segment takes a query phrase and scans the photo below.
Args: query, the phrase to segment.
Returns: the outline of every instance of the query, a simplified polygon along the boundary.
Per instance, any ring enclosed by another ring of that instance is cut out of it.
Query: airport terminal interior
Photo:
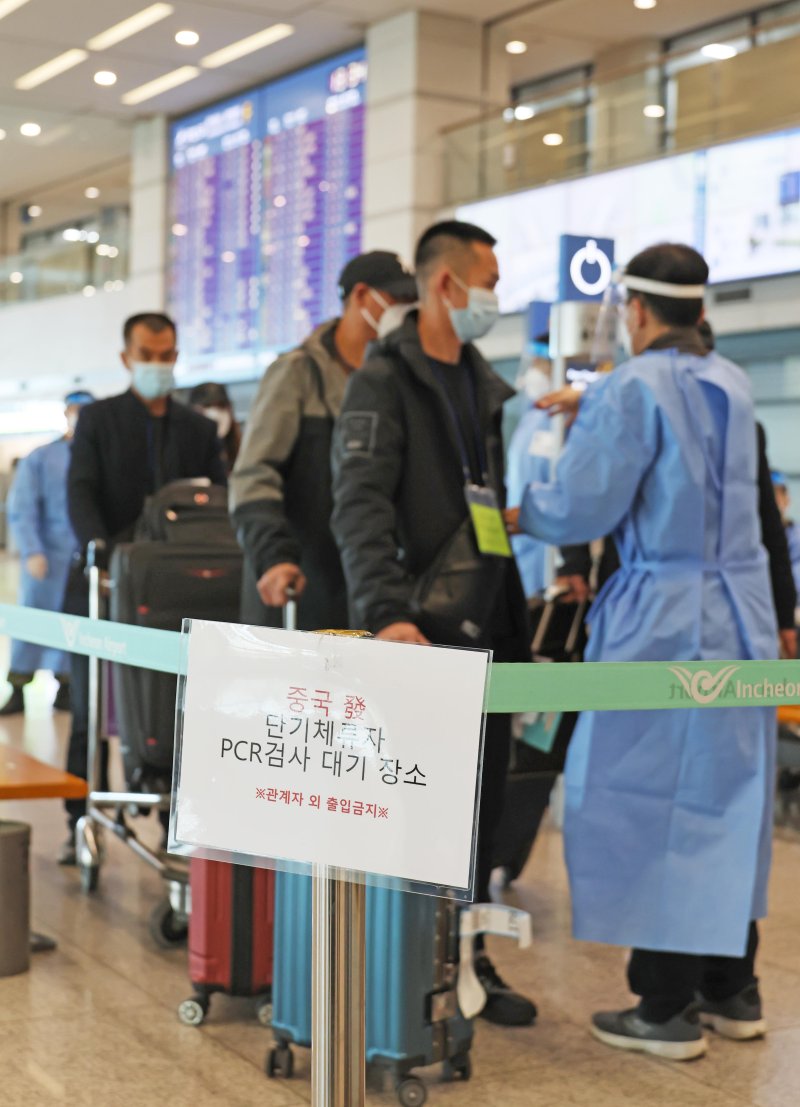
[[[0,0],[0,1107],[479,1105],[495,1107],[794,1107],[800,1087],[800,270],[800,0],[227,0]]]

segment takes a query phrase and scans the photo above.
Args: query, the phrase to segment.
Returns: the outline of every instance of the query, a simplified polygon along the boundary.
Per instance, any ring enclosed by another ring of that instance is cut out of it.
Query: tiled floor
[[[267,1080],[262,1068],[271,1035],[254,1020],[250,1003],[217,998],[203,1029],[184,1028],[176,1017],[176,1005],[189,994],[185,951],[159,952],[147,934],[147,916],[160,897],[159,880],[117,842],[110,842],[99,891],[89,899],[81,893],[76,872],[59,868],[53,860],[65,833],[59,803],[2,804],[0,818],[21,818],[33,824],[34,924],[58,939],[58,951],[36,956],[29,974],[0,980],[0,1107],[161,1107],[283,1107],[310,1101],[308,1056],[298,1051],[296,1079],[286,1084]],[[595,1042],[587,1032],[587,1015],[599,1006],[626,1002],[621,951],[575,943],[568,937],[569,907],[559,834],[550,828],[543,835],[525,874],[510,898],[533,913],[536,942],[530,951],[518,952],[497,941],[492,951],[504,975],[537,999],[541,1015],[535,1028],[509,1031],[478,1023],[473,1077],[468,1084],[439,1085],[436,1069],[427,1074],[431,1107],[562,1107],[695,1107],[796,1107],[800,1099],[800,841],[786,836],[777,842],[773,886],[773,915],[765,927],[760,969],[772,1031],[765,1041],[738,1045],[714,1039],[708,1057],[684,1067],[614,1052]],[[51,682],[41,675],[30,693],[27,719],[0,723],[0,740],[21,746],[42,759],[62,762],[67,719],[50,713]],[[393,1104],[394,1096],[371,1096],[370,1104]]]

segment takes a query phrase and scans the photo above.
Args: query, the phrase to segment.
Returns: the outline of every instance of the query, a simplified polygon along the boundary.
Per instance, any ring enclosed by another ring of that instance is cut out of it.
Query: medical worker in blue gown
[[[67,477],[72,437],[81,406],[94,400],[89,392],[73,392],[66,397],[67,430],[65,435],[53,442],[36,449],[18,465],[8,501],[8,522],[19,550],[22,567],[18,600],[19,604],[49,611],[61,611],[67,577],[77,545],[67,513]],[[60,650],[15,640],[12,644],[8,679],[12,692],[0,711],[0,715],[8,716],[25,712],[24,687],[32,681],[37,670],[50,670],[58,677],[59,687],[54,704],[56,709],[69,710],[69,657]]]
[[[689,246],[662,245],[647,249],[632,260],[622,278],[627,297],[623,313],[634,357],[584,393],[556,405],[579,408],[553,483],[529,486],[518,517],[509,512],[509,526],[554,544],[581,543],[613,531],[622,564],[592,606],[589,662],[676,661],[675,696],[689,695],[679,662],[708,660],[710,674],[720,671],[716,660],[776,658],[778,635],[765,550],[761,546],[756,487],[756,428],[747,376],[733,364],[704,348],[696,333],[709,267]],[[758,935],[754,920],[764,917],[770,858],[776,712],[768,708],[583,713],[573,737],[566,772],[565,846],[572,895],[574,933],[580,939],[630,947],[629,988],[641,998],[637,1008],[594,1015],[593,1034],[610,1045],[683,1061],[706,1051],[703,1024],[734,1040],[760,1036],[766,1029],[754,966]],[[697,701],[710,701],[726,689],[711,678],[690,688]]]

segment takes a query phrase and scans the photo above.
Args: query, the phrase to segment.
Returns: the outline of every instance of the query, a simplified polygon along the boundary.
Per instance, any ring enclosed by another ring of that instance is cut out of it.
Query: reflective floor
[[[163,1104],[200,1107],[278,1107],[309,1102],[309,1056],[298,1050],[295,1078],[287,1083],[269,1081],[262,1070],[271,1035],[255,1021],[250,1003],[217,997],[202,1029],[184,1028],[175,1016],[178,1003],[189,995],[185,950],[158,951],[147,932],[147,918],[160,897],[159,880],[117,842],[110,842],[99,891],[90,898],[81,893],[76,871],[59,868],[54,859],[66,832],[60,803],[49,801],[0,805],[0,818],[20,818],[33,824],[33,907],[35,927],[57,938],[56,952],[37,955],[28,974],[0,980],[0,1106],[5,1107],[102,1107],[146,1107]],[[591,1107],[696,1105],[700,1107],[796,1107],[800,1093],[800,840],[784,837],[777,842],[772,891],[772,917],[766,925],[759,966],[771,1032],[763,1042],[736,1044],[713,1039],[708,1057],[684,1066],[618,1053],[595,1042],[587,1032],[587,1018],[595,1008],[627,1003],[622,952],[574,942],[569,938],[569,907],[559,833],[549,827],[540,839],[527,870],[508,898],[533,913],[536,940],[532,949],[521,953],[496,940],[491,951],[501,971],[516,987],[535,997],[541,1011],[537,1027],[507,1031],[478,1022],[472,1081],[467,1084],[439,1085],[437,1069],[428,1071],[429,1104],[505,1107]],[[51,712],[54,683],[43,674],[29,691],[26,718],[0,722],[0,738],[54,763],[62,763],[68,718]],[[14,575],[0,562],[0,594],[5,598]],[[147,839],[159,840],[154,820],[146,820]],[[397,1102],[390,1094],[369,1098],[374,1105]],[[6,642],[0,640],[0,665],[6,665]]]

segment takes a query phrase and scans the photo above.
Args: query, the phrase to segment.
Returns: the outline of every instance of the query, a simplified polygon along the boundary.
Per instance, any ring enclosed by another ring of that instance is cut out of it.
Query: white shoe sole
[[[752,1020],[737,1020],[706,1012],[700,1012],[700,1021],[703,1026],[713,1030],[722,1037],[735,1041],[745,1041],[760,1038],[766,1035],[768,1028],[766,1019]]]
[[[612,1047],[629,1051],[645,1053],[665,1059],[676,1061],[688,1061],[696,1059],[704,1055],[708,1049],[708,1043],[705,1037],[690,1042],[668,1042],[635,1038],[606,1032],[592,1025],[591,1032],[596,1039]]]

